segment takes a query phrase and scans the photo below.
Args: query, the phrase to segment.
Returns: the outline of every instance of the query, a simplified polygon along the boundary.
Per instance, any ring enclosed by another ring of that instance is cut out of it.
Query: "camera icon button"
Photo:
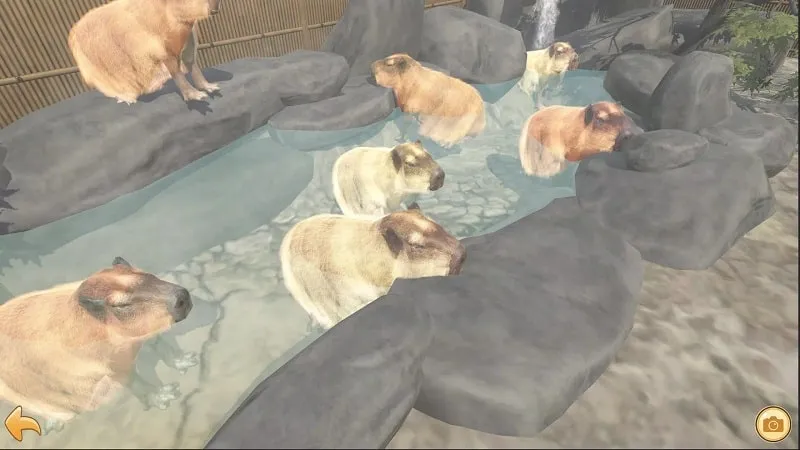
[[[792,423],[791,417],[787,411],[782,407],[773,405],[764,408],[757,414],[755,424],[756,432],[760,438],[768,442],[774,443],[782,441],[791,433]]]

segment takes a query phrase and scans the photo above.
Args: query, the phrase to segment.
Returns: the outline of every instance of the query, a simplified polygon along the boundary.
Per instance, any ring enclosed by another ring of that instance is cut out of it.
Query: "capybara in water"
[[[279,251],[285,285],[296,301],[323,327],[330,328],[372,301],[387,293],[395,279],[453,275],[459,273],[466,257],[466,250],[459,240],[423,214],[415,203],[406,210],[389,214],[383,217],[322,214],[300,221],[284,237]]]
[[[522,77],[518,83],[522,91],[530,95],[535,93],[538,95],[548,80],[555,76],[562,76],[569,70],[576,69],[579,60],[578,55],[571,45],[566,42],[556,42],[544,49],[531,51],[527,51],[526,69]]]
[[[519,142],[519,155],[524,172],[529,175],[546,178],[554,176],[564,169],[567,161],[578,161],[593,154],[612,151],[618,147],[622,139],[643,132],[624,112],[620,106],[614,103],[603,101],[591,104],[585,107],[551,106],[541,109],[529,117],[523,125]]]

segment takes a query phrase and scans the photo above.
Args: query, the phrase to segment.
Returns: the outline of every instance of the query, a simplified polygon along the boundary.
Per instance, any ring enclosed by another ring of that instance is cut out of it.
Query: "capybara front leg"
[[[180,91],[183,98],[187,102],[192,100],[199,101],[206,99],[208,97],[207,93],[195,89],[188,81],[183,73],[180,69],[180,63],[179,59],[170,57],[164,63],[172,78]]]
[[[180,391],[177,383],[163,384],[155,384],[145,379],[135,370],[131,374],[129,387],[134,396],[148,409],[155,407],[162,410],[166,409],[170,404],[170,402],[180,397]]]
[[[177,342],[174,337],[164,335],[156,337],[153,341],[153,347],[155,351],[167,366],[176,370],[183,374],[191,367],[198,365],[200,360],[198,354],[194,352],[183,352],[179,347]]]
[[[221,90],[218,84],[208,82],[196,62],[198,42],[197,31],[197,25],[195,24],[184,48],[181,53],[181,60],[190,74],[195,87],[199,89],[210,93]]]

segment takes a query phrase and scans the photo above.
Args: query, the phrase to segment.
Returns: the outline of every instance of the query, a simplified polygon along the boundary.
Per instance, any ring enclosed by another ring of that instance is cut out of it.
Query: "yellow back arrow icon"
[[[30,430],[34,431],[41,436],[41,427],[36,419],[22,415],[22,406],[17,406],[8,416],[5,421],[5,425],[8,431],[14,439],[21,442],[23,439],[23,430]]]

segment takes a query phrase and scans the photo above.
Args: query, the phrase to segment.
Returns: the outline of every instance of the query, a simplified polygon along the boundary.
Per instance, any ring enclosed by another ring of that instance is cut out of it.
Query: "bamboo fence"
[[[67,36],[72,25],[89,10],[111,0],[0,0],[0,128],[5,127],[22,116],[88,90],[81,80],[67,45]],[[344,10],[348,0],[225,0],[220,15],[200,23],[199,63],[203,67],[212,66],[240,58],[278,56],[300,49],[319,49]],[[426,7],[450,5],[463,7],[465,0],[426,0]]]

